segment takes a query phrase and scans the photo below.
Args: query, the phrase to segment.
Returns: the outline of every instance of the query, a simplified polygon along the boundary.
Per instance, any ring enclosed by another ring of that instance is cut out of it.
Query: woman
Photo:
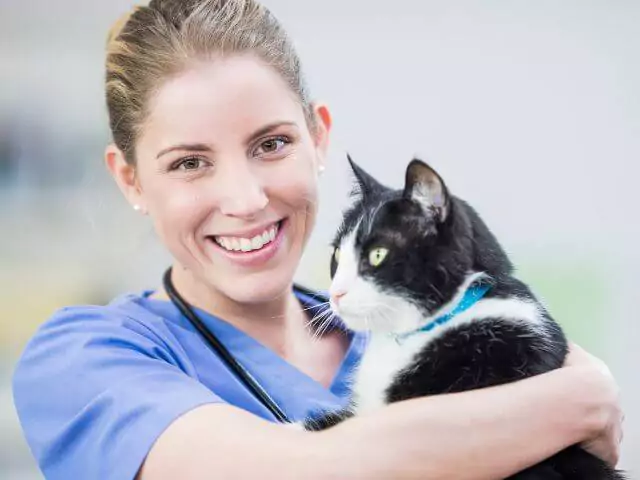
[[[292,420],[343,404],[348,394],[346,379],[365,347],[364,337],[334,327],[321,334],[308,325],[321,304],[317,297],[294,286],[292,279],[315,220],[318,176],[324,166],[331,122],[328,107],[309,101],[296,54],[279,24],[266,9],[251,0],[153,0],[148,7],[137,8],[111,32],[107,56],[106,95],[114,143],[106,149],[106,164],[126,198],[137,211],[152,218],[159,236],[175,260],[169,279],[204,322]],[[578,441],[613,464],[617,460],[620,420],[615,383],[602,363],[575,347],[565,368],[513,384],[476,391],[401,402],[316,434],[280,426],[272,413],[250,393],[169,299],[165,288],[122,296],[106,306],[77,306],[60,310],[43,326],[28,345],[14,375],[15,403],[29,444],[47,479],[140,479],[144,480],[218,478],[503,478]]]

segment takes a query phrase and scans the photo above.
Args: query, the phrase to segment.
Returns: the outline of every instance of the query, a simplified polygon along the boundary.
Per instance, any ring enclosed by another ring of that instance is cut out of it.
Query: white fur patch
[[[540,334],[544,334],[544,324],[541,311],[535,303],[514,297],[505,299],[493,298],[482,299],[465,311],[453,317],[450,321],[427,332],[418,332],[398,342],[390,332],[403,333],[413,331],[436,318],[453,310],[460,301],[465,292],[482,274],[477,273],[469,275],[452,300],[432,315],[427,318],[409,301],[379,291],[376,286],[360,278],[356,279],[352,285],[350,303],[343,309],[347,294],[342,298],[340,316],[350,328],[371,330],[371,340],[355,375],[353,389],[355,410],[357,414],[381,407],[386,403],[386,391],[400,372],[412,363],[417,354],[428,344],[452,328],[489,318],[498,318],[508,321],[528,324]]]
[[[386,390],[392,384],[398,373],[411,363],[413,359],[424,347],[425,343],[424,339],[417,335],[409,338],[400,345],[391,336],[379,334],[373,334],[354,377],[353,392],[354,413],[359,414],[377,409],[386,404]]]
[[[330,286],[329,293],[332,297],[336,295],[348,295],[355,282],[358,280],[358,260],[355,249],[355,233],[358,227],[356,226],[353,231],[344,237],[339,246],[340,254],[335,273]],[[339,312],[339,306],[331,301],[331,308],[337,313]]]

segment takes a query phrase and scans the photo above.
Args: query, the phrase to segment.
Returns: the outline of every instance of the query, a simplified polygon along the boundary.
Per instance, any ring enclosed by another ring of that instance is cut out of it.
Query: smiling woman
[[[293,277],[316,219],[319,174],[324,167],[332,121],[327,106],[309,100],[297,56],[288,37],[268,10],[252,0],[154,0],[123,18],[110,34],[107,56],[106,92],[113,142],[104,155],[110,172],[132,207],[152,219],[158,236],[173,258],[170,280],[210,331],[294,422],[345,406],[350,394],[349,378],[366,347],[367,335],[347,330],[339,319],[316,326],[313,319],[326,316],[328,300],[294,285]],[[566,368],[513,384],[484,390],[401,402],[316,434],[278,426],[278,419],[235,374],[225,359],[210,348],[163,288],[125,294],[104,306],[73,306],[61,310],[42,326],[26,348],[14,374],[14,401],[29,445],[47,479],[165,479],[236,478],[503,478],[574,443],[591,440],[590,448],[615,463],[619,417],[615,383],[599,362],[576,350]],[[385,250],[372,251],[371,263],[384,261]]]
[[[149,111],[135,148],[135,164],[115,145],[107,151],[107,162],[121,188],[132,204],[141,205],[153,218],[160,236],[182,268],[175,268],[174,281],[181,290],[190,291],[193,283],[212,285],[205,299],[190,299],[200,306],[227,316],[226,300],[263,303],[280,295],[290,283],[315,220],[317,197],[316,178],[326,150],[329,118],[325,107],[316,105],[312,115],[320,121],[309,122],[300,103],[280,74],[257,56],[244,53],[209,62],[198,60],[166,82],[149,101]],[[269,230],[277,234],[263,249],[253,247]]]

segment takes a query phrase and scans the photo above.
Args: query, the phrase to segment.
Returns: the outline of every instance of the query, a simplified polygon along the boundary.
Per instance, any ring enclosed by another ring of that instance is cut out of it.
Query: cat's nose
[[[340,300],[346,293],[347,292],[341,291],[339,292],[335,292],[331,294],[331,298],[332,302],[336,305],[338,305]]]

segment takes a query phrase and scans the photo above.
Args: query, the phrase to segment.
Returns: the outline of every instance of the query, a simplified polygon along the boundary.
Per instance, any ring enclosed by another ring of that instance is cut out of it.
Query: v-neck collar
[[[299,369],[268,347],[230,323],[199,308],[194,308],[196,313],[204,323],[219,339],[234,356],[260,383],[291,419],[303,418],[314,412],[325,410],[334,410],[347,404],[350,394],[351,373],[358,363],[369,339],[365,333],[349,331],[338,317],[332,321],[332,329],[339,329],[347,335],[349,344],[341,362],[328,388]],[[183,324],[190,325],[170,301],[149,298],[153,291],[145,291],[141,297],[150,305],[161,306],[163,317],[168,315]],[[307,312],[320,307],[318,299],[294,289],[295,294]]]

